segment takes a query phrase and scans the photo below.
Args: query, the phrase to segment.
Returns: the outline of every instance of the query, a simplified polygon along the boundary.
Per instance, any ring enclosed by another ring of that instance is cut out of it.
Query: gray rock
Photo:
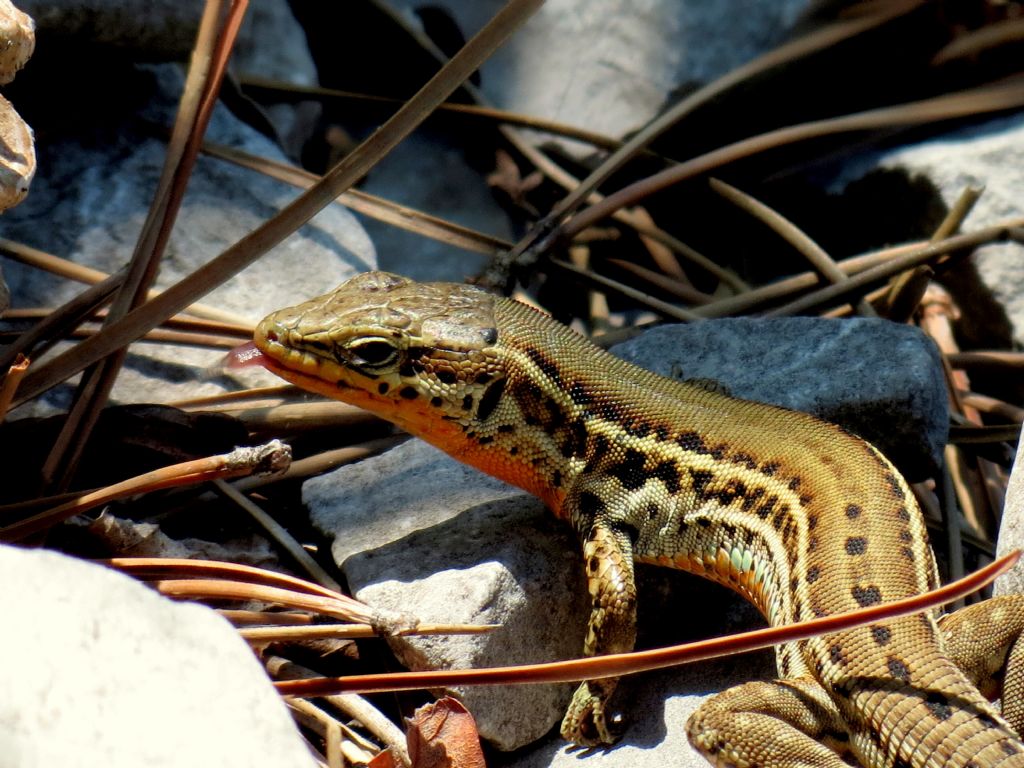
[[[842,426],[875,444],[912,480],[931,475],[941,458],[948,432],[948,405],[940,359],[933,343],[918,329],[881,320],[862,319],[840,320],[800,317],[769,319],[735,318],[656,328],[611,349],[614,354],[666,376],[681,379],[709,379],[719,382],[734,396],[807,412]]]
[[[685,83],[702,84],[733,69],[784,40],[809,3],[804,0],[770,3],[728,2],[680,2],[673,0],[645,3],[642,10],[620,0],[550,0],[482,66],[482,91],[495,105],[523,113],[560,121],[617,137],[640,127],[660,109],[669,93]],[[467,37],[482,27],[504,4],[499,0],[445,0],[432,4],[449,10]],[[423,4],[414,0],[390,0],[389,5],[403,12],[412,24],[418,23],[414,9]]]
[[[271,767],[311,765],[308,749],[251,650],[228,623],[203,606],[176,603],[111,570],[53,553],[0,546],[0,606],[5,616],[22,618],[7,623],[0,646],[7,661],[0,673],[0,767],[35,768],[57,765],[189,767],[199,765]]]
[[[385,454],[306,482],[302,492],[315,524],[334,538],[332,550],[357,598],[377,607],[410,613],[427,622],[500,624],[502,628],[483,636],[394,637],[390,642],[400,659],[410,668],[462,668],[548,661],[580,654],[587,615],[586,589],[574,537],[566,526],[557,525],[538,500],[459,463],[421,441],[411,441]],[[476,719],[480,734],[502,749],[514,749],[535,741],[560,720],[571,693],[571,685],[482,687],[459,689],[459,695]]]
[[[152,137],[146,122],[169,126],[182,78],[173,64],[131,73],[124,89],[149,89],[142,110],[108,113],[79,133],[61,134],[40,146],[39,169],[32,195],[20,206],[4,215],[2,235],[110,273],[128,262],[159,175],[165,152],[164,142]],[[354,274],[375,267],[374,247],[353,216],[340,206],[332,206],[260,260],[202,299],[205,303],[253,322],[275,309],[324,293]],[[200,266],[280,210],[298,194],[295,189],[217,160],[199,157],[161,265],[158,287],[167,287]],[[112,396],[120,402],[163,402],[222,391],[232,382],[210,379],[206,371],[223,357],[223,352],[142,343],[134,346]],[[83,290],[80,286],[11,263],[6,272],[14,307],[54,306]],[[218,107],[207,132],[208,139],[266,157],[282,159],[274,145]],[[59,407],[67,396],[67,388],[49,401]]]

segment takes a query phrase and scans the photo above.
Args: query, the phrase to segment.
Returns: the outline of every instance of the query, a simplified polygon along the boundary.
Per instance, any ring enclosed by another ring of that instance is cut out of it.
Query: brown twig
[[[273,441],[263,446],[236,449],[230,453],[181,463],[143,474],[77,498],[56,507],[0,528],[0,541],[18,541],[76,515],[117,499],[165,488],[194,484],[220,478],[228,478],[260,472],[279,472],[284,470],[290,461],[290,451],[280,441]]]
[[[581,212],[561,225],[550,240],[567,240],[621,208],[637,204],[651,195],[680,182],[712,171],[729,163],[787,145],[833,134],[921,124],[1005,110],[1024,105],[1024,79],[1018,79],[1003,84],[978,88],[929,99],[783,127],[735,142],[681,163],[627,186]]]
[[[112,276],[106,273],[24,244],[0,238],[0,253],[20,263],[78,282],[91,286],[110,280]],[[246,324],[246,320],[222,309],[199,303],[194,303],[185,309],[186,314],[222,323],[237,325]],[[124,272],[114,274],[115,282],[111,291],[124,280]],[[157,289],[151,289],[147,294],[147,298],[153,298],[161,292]]]

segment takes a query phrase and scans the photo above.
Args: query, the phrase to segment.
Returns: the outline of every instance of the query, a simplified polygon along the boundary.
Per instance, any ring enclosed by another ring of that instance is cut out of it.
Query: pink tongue
[[[254,342],[249,342],[230,350],[225,357],[224,362],[225,367],[230,368],[239,368],[260,365],[265,365],[268,359],[256,346]]]

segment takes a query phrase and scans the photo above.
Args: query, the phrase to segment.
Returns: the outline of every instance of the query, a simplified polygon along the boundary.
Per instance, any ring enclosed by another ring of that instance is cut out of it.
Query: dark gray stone
[[[846,320],[799,317],[766,319],[732,318],[656,328],[611,349],[614,354],[665,376],[680,379],[709,379],[719,382],[734,396],[807,412],[840,425],[879,447],[911,481],[930,476],[939,464],[948,433],[948,403],[939,353],[933,343],[918,329],[882,320],[857,318]]]

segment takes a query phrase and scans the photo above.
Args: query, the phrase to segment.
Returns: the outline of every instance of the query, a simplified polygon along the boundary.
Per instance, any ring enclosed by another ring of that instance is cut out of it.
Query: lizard
[[[685,570],[726,585],[752,602],[772,626],[825,616],[917,594],[936,586],[938,579],[922,513],[906,482],[888,460],[868,442],[811,415],[732,397],[712,388],[665,378],[620,360],[536,309],[464,284],[417,282],[381,271],[356,275],[331,293],[270,315],[257,326],[253,341],[264,366],[302,388],[366,408],[465,462],[537,496],[578,534],[592,607],[583,650],[587,656],[633,649],[637,606],[634,561]],[[946,616],[921,614],[777,647],[778,680],[749,682],[714,695],[691,716],[686,732],[693,746],[714,766],[778,768],[804,766],[1024,768],[1024,747],[1017,733],[1024,722],[1019,636],[1024,626],[1024,596],[1013,595],[977,603]],[[610,708],[616,678],[581,682],[560,725],[563,737],[580,745],[614,744],[622,725]],[[1003,690],[1002,714],[989,702]]]

